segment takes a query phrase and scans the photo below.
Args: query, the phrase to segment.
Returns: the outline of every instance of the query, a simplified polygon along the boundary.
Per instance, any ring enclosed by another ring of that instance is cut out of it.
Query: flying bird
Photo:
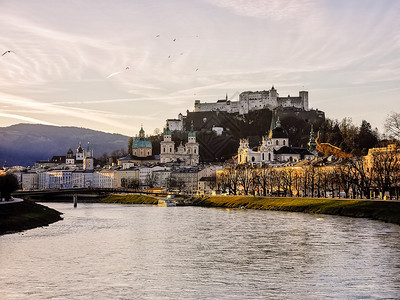
[[[128,70],[129,68],[127,65],[126,69]]]
[[[159,33],[157,36],[156,34],[156,37],[160,37]]]
[[[198,71],[198,67],[197,69],[194,71]]]
[[[173,41],[174,43],[176,40],[176,38],[174,38]]]
[[[8,50],[9,51],[5,51],[2,55],[3,56],[8,53],[16,53],[14,51]]]

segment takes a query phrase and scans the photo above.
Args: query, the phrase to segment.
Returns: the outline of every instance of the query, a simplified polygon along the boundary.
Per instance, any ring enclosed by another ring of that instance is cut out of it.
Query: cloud
[[[266,19],[270,19],[275,21],[279,21],[285,19],[298,18],[302,18],[312,13],[316,7],[316,1],[312,0],[267,0],[205,0],[208,2],[216,6],[229,9],[235,14],[250,17]]]
[[[24,116],[15,114],[3,113],[0,112],[0,117],[5,118],[12,119],[20,121],[25,121],[31,123],[37,124],[52,125],[56,125],[56,124],[48,122],[44,120],[34,119],[36,118],[28,117]]]

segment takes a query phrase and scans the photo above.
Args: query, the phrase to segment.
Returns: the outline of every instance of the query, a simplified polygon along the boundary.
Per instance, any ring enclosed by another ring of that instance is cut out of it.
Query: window
[[[268,156],[268,160],[271,161],[271,153],[269,153]]]
[[[262,160],[264,161],[265,160],[264,153],[262,155]]]
[[[276,145],[279,145],[279,141],[277,139],[276,141]]]
[[[283,144],[285,147],[285,140],[283,140]]]

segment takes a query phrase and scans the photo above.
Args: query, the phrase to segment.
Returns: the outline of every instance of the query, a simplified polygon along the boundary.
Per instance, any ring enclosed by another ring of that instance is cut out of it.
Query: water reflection
[[[243,210],[229,210],[188,207],[162,208],[147,206],[81,204],[74,210],[71,204],[56,203],[48,205],[64,213],[64,220],[48,227],[31,230],[21,234],[0,236],[0,299],[108,299],[112,298],[129,299],[258,299],[272,298],[287,299],[306,299],[396,298],[400,293],[400,251],[399,246],[400,226],[369,220],[330,216],[321,216],[293,213]]]

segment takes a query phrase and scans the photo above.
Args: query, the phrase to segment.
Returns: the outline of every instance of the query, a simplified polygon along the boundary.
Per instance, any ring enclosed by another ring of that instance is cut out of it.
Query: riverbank
[[[148,204],[157,205],[158,201],[159,200],[155,197],[137,194],[115,194],[108,196],[105,198],[99,200],[99,202],[104,203],[112,203],[131,204]]]
[[[179,201],[185,205],[190,206],[248,209],[271,210],[280,211],[299,212],[317,214],[324,214],[373,219],[391,223],[400,224],[400,202],[364,200],[325,199],[313,198],[276,198],[245,196],[205,196],[201,197],[195,197]],[[157,198],[143,195],[124,195],[112,195],[100,200],[100,202],[107,203],[142,204],[157,204]]]
[[[193,198],[192,205],[196,206],[209,207],[234,208],[256,209],[282,211],[299,212],[317,214],[324,214],[346,216],[348,217],[367,218],[398,224],[400,224],[400,202],[393,202],[362,200],[320,199],[316,198],[274,198],[245,196],[212,196],[208,197]]]
[[[20,202],[14,203],[2,204],[0,207],[0,235],[11,233],[19,232],[25,230],[48,225],[57,221],[62,220],[61,213],[55,210],[39,204],[29,201],[25,200]]]

